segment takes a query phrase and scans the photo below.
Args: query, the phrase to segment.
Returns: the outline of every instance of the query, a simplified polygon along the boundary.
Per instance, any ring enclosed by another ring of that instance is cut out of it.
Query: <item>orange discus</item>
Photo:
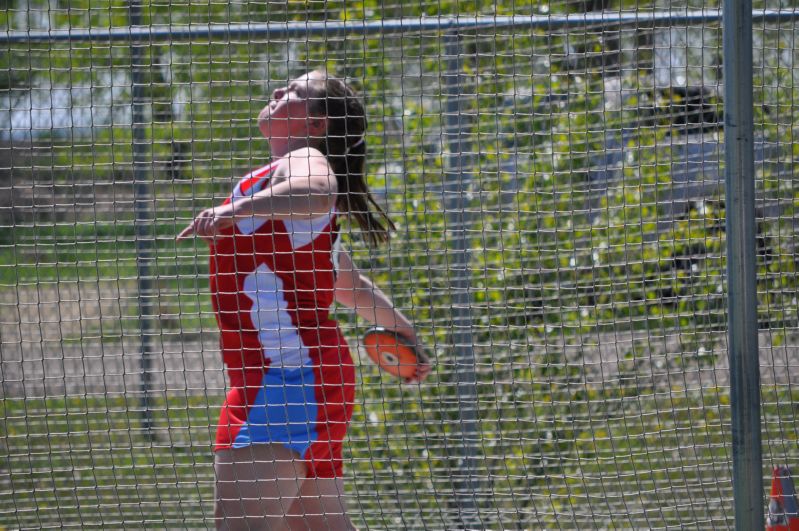
[[[399,335],[382,327],[373,327],[366,332],[362,341],[363,345],[371,359],[383,370],[399,378],[412,378],[416,374],[418,359],[415,348]]]

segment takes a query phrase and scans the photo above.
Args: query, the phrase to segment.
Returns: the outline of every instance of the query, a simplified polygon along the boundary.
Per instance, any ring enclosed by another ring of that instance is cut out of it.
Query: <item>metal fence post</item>
[[[148,163],[148,153],[147,136],[145,128],[145,79],[141,70],[145,66],[142,50],[143,44],[135,40],[130,41],[132,94],[133,170],[137,280],[138,317],[141,354],[141,380],[140,384],[142,413],[142,424],[148,435],[152,428],[151,375],[153,348],[153,320],[154,314],[152,272],[151,264],[153,259],[152,218],[149,204],[152,200],[151,185],[151,167]],[[132,0],[129,7],[129,19],[131,28],[140,27],[142,20],[140,0]]]
[[[751,0],[723,0],[723,19],[724,113],[728,295],[729,317],[728,331],[731,397],[733,468],[733,487],[736,529],[750,531],[764,528],[760,408],[756,274],[754,157],[753,126],[753,49]]]
[[[456,496],[462,524],[468,529],[479,525],[480,521],[477,498],[479,487],[477,468],[479,435],[477,413],[477,400],[473,330],[470,258],[468,239],[468,230],[471,223],[466,200],[470,180],[467,171],[468,158],[465,154],[467,129],[462,110],[462,56],[458,32],[446,33],[445,46],[447,57],[444,84],[446,96],[446,115],[444,135],[448,151],[446,162],[443,193],[448,233],[451,237],[448,258],[449,284],[452,295],[452,331],[451,336],[455,351],[455,371],[461,439],[458,460],[458,468],[464,476],[455,480]]]

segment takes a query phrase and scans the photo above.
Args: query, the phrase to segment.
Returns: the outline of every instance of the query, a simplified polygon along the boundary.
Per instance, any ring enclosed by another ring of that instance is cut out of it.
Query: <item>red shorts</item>
[[[298,453],[307,464],[307,477],[333,478],[343,476],[342,446],[352,414],[355,391],[355,372],[349,352],[341,353],[336,349],[334,356],[330,356],[336,363],[312,365],[296,368],[260,368],[228,369],[231,388],[221,409],[216,438],[215,451],[264,443],[280,443]]]

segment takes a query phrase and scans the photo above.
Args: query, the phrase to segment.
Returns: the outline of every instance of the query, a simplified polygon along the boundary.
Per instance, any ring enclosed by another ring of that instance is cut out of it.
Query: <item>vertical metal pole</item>
[[[736,529],[750,531],[764,528],[762,453],[761,444],[756,275],[754,157],[753,130],[753,70],[752,7],[751,0],[724,0],[723,11],[724,123],[725,139],[726,216],[729,329],[728,333],[731,394],[733,469],[733,486]]]
[[[151,264],[153,259],[152,220],[149,204],[152,200],[151,185],[151,166],[148,160],[149,149],[145,125],[145,102],[146,94],[144,88],[146,81],[142,71],[145,66],[142,45],[132,41],[130,45],[131,63],[133,154],[134,203],[135,219],[135,237],[137,261],[138,320],[141,337],[141,392],[142,424],[148,435],[152,429],[151,370],[153,349],[153,293]],[[141,0],[131,0],[129,8],[129,21],[131,27],[141,26]]]
[[[445,38],[447,59],[444,82],[447,100],[446,105],[445,137],[449,152],[447,156],[443,194],[448,233],[452,235],[448,263],[451,291],[453,300],[452,331],[451,337],[456,351],[456,366],[455,371],[461,436],[458,469],[464,476],[454,481],[462,525],[468,529],[479,527],[480,521],[476,496],[479,486],[477,467],[479,433],[477,419],[477,399],[473,332],[470,256],[467,236],[470,220],[466,210],[469,179],[466,168],[469,159],[464,153],[467,145],[464,118],[461,107],[462,83],[462,56],[458,33],[448,33]]]

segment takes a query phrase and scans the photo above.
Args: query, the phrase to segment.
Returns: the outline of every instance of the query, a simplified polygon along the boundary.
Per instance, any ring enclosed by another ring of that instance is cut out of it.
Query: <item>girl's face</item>
[[[310,83],[320,78],[321,72],[312,72],[297,78],[284,87],[274,90],[270,101],[261,111],[258,118],[259,129],[264,137],[270,141],[287,142],[298,139],[305,139],[311,142],[314,137],[324,136],[325,120],[321,117],[311,115]]]

